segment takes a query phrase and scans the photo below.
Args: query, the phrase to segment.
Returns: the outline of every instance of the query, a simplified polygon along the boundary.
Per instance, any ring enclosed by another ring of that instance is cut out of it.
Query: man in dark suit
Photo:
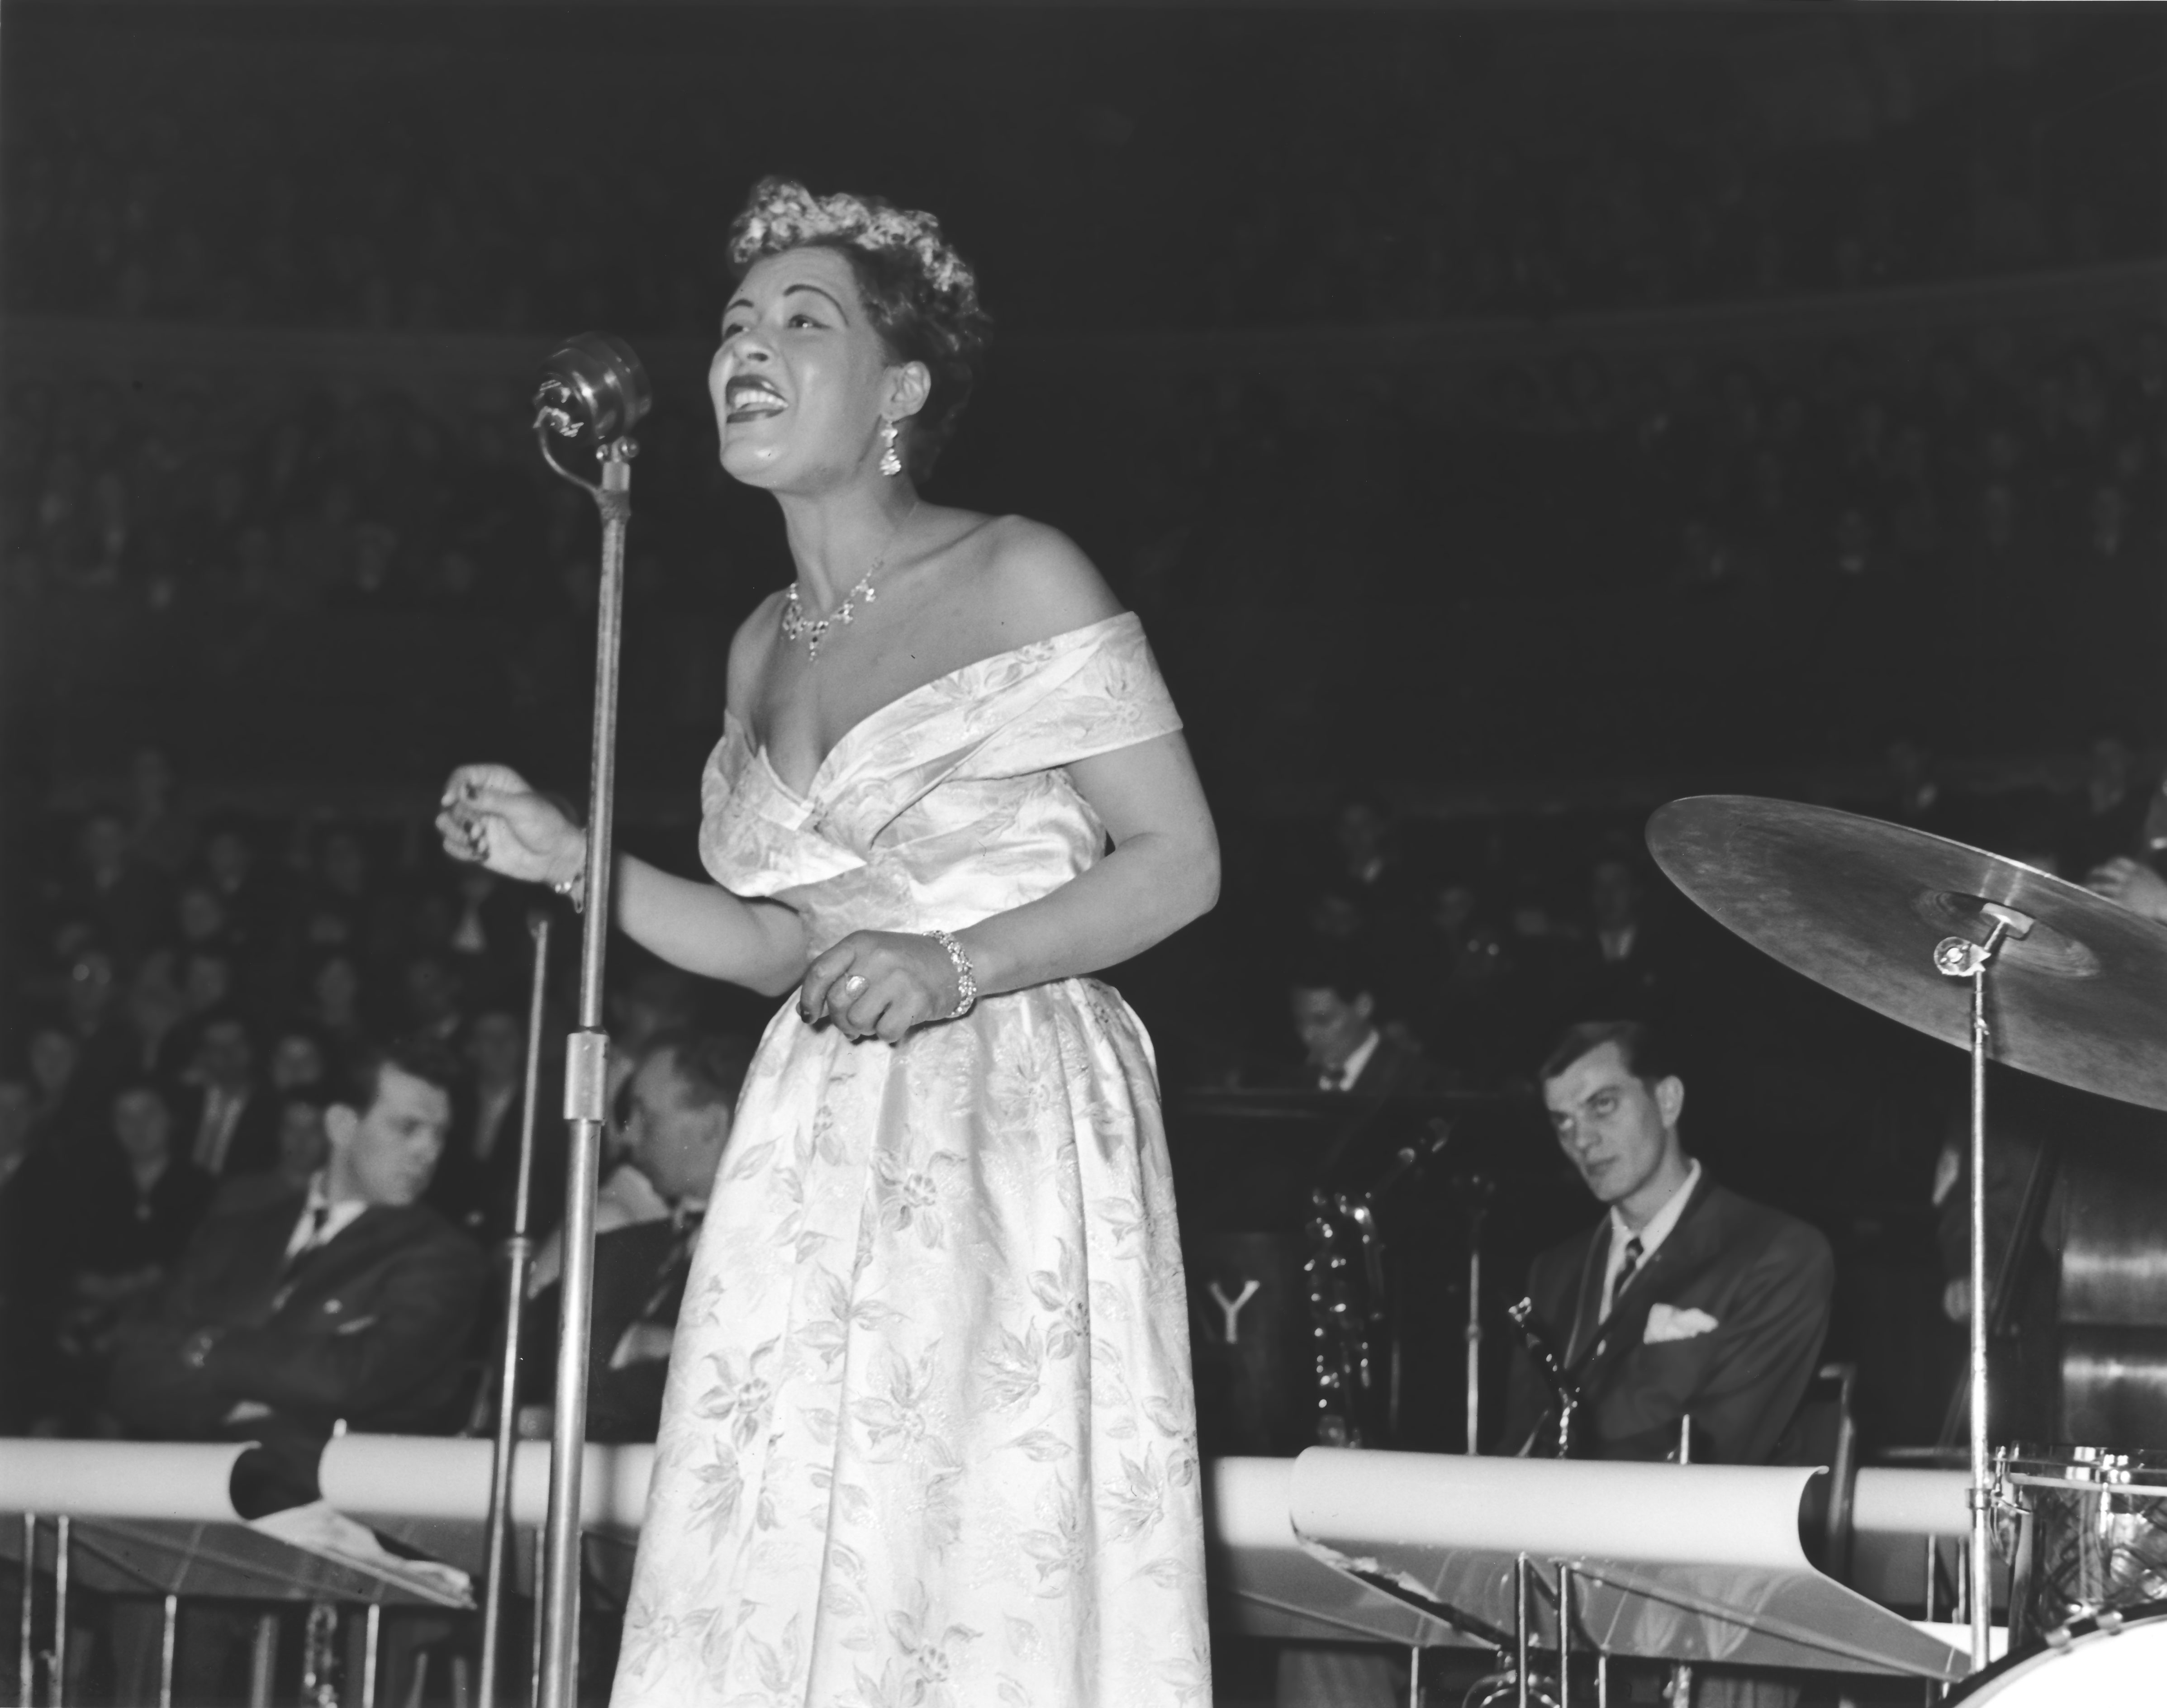
[[[461,1355],[481,1298],[486,1268],[479,1250],[421,1201],[437,1165],[450,1118],[453,1067],[439,1050],[412,1043],[369,1052],[350,1065],[351,1081],[326,1112],[328,1161],[304,1189],[272,1174],[233,1181],[196,1235],[154,1311],[122,1335],[110,1380],[113,1409],[140,1435],[163,1439],[253,1439],[265,1449],[236,1470],[236,1499],[252,1515],[319,1498],[315,1467],[322,1446],[341,1420],[358,1431],[430,1432],[457,1424]]]
[[[654,1441],[674,1332],[709,1192],[730,1134],[734,1106],[751,1055],[744,1039],[683,1028],[656,1034],[629,1083],[627,1136],[631,1161],[668,1207],[666,1216],[612,1227],[596,1239],[587,1415],[589,1439],[607,1443]],[[522,1395],[532,1404],[550,1402],[561,1292],[554,1282],[538,1290],[530,1306],[534,1326],[522,1346]]]
[[[273,1168],[278,1160],[278,1113],[276,1101],[257,1077],[255,1047],[246,1022],[237,1014],[222,1008],[199,1018],[199,1036],[188,1075],[191,1083],[177,1100],[176,1148],[199,1170],[215,1180],[228,1180]]]
[[[1289,976],[1290,1012],[1296,1034],[1305,1050],[1305,1087],[1372,1101],[1433,1090],[1436,1076],[1418,1050],[1390,1037],[1379,1027],[1374,976],[1354,958],[1320,955],[1295,967]]]
[[[1544,1098],[1563,1150],[1608,1214],[1589,1229],[1540,1255],[1530,1269],[1534,1323],[1582,1395],[1575,1452],[1587,1457],[1651,1460],[1676,1457],[1683,1420],[1690,1417],[1693,1460],[1740,1464],[1767,1462],[1811,1378],[1828,1325],[1833,1278],[1832,1252],[1817,1229],[1720,1187],[1683,1149],[1678,1126],[1686,1091],[1648,1026],[1612,1020],[1571,1028],[1541,1068]],[[1524,1352],[1512,1368],[1502,1452],[1548,1452],[1556,1420],[1551,1393]]]
[[[521,1018],[506,1005],[481,1007],[467,1028],[462,1053],[470,1071],[454,1093],[452,1129],[427,1199],[449,1220],[493,1248],[510,1235],[513,1224],[524,1102],[525,1029]],[[529,1191],[529,1232],[547,1233],[561,1217],[564,1166],[562,1121],[545,1118],[537,1123],[535,1157]]]

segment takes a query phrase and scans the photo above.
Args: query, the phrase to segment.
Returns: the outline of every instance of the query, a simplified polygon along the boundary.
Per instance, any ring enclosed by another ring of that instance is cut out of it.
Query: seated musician
[[[1582,1395],[1575,1451],[1579,1457],[1653,1461],[1677,1456],[1682,1419],[1691,1417],[1693,1459],[1740,1465],[1767,1462],[1811,1379],[1829,1322],[1833,1258],[1824,1235],[1796,1219],[1750,1201],[1719,1185],[1683,1148],[1679,1127],[1686,1092],[1651,1029],[1640,1023],[1605,1020],[1570,1028],[1540,1069],[1544,1098],[1562,1149],[1608,1214],[1590,1229],[1540,1255],[1529,1272],[1534,1323]],[[1555,1451],[1556,1414],[1550,1388],[1523,1352],[1513,1361],[1500,1452],[1544,1456]]]
[[[416,1041],[362,1053],[325,1115],[327,1161],[305,1184],[270,1171],[230,1181],[191,1240],[172,1278],[146,1318],[120,1335],[109,1386],[112,1408],[137,1435],[152,1439],[254,1440],[262,1447],[236,1468],[235,1496],[247,1517],[319,1499],[316,1461],[339,1421],[363,1432],[441,1432],[460,1423],[460,1358],[482,1298],[486,1266],[479,1249],[421,1201],[445,1144],[456,1068],[438,1046]]]
[[[604,1226],[598,1206],[587,1407],[587,1437],[602,1442],[651,1441],[655,1438],[674,1330],[709,1192],[731,1130],[735,1100],[750,1063],[750,1050],[741,1038],[685,1029],[665,1030],[651,1039],[628,1087],[628,1163],[652,1195],[660,1213]],[[557,1282],[559,1264],[534,1296],[522,1354],[522,1398],[528,1403],[522,1427],[529,1436],[546,1433],[561,1294]]]
[[[1417,1094],[1437,1089],[1443,1076],[1414,1047],[1388,1034],[1378,1023],[1375,978],[1357,956],[1319,949],[1295,962],[1288,975],[1290,1020],[1306,1056],[1301,1087],[1368,1100]]]

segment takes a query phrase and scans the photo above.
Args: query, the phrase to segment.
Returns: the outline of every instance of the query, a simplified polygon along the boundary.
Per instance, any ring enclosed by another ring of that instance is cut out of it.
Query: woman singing
[[[966,399],[988,332],[972,273],[929,214],[766,180],[732,228],[737,285],[709,374],[725,469],[774,494],[785,517],[796,579],[755,610],[732,643],[723,732],[702,776],[702,884],[619,856],[609,887],[621,928],[678,966],[792,999],[769,1025],[744,1090],[683,1305],[614,1700],[622,1705],[1124,1705],[1208,1700],[1201,1525],[1183,1280],[1151,1043],[1119,996],[1084,976],[1140,953],[1214,905],[1216,836],[1174,710],[1140,629],[1074,544],[1042,525],[926,505],[917,493]],[[439,824],[453,855],[568,891],[585,883],[582,833],[510,770],[485,764],[454,774]]]

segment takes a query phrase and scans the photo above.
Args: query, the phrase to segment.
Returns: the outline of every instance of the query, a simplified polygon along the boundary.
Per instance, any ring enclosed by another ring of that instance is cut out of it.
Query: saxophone
[[[1397,1430],[1396,1382],[1379,1372],[1391,1362],[1391,1296],[1385,1245],[1379,1224],[1379,1203],[1386,1190],[1415,1174],[1446,1149],[1452,1135],[1449,1121],[1435,1117],[1420,1139],[1397,1149],[1383,1171],[1362,1191],[1333,1192],[1321,1186],[1312,1190],[1306,1231],[1311,1251],[1303,1266],[1309,1298],[1311,1363],[1315,1389],[1314,1441],[1317,1445],[1353,1447],[1385,1445]]]

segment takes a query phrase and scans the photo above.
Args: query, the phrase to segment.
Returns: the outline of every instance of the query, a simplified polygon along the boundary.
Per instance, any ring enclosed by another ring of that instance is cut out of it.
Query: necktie
[[[303,1261],[321,1242],[331,1214],[331,1205],[326,1202],[315,1204],[309,1211],[310,1219],[306,1235],[285,1261],[289,1268]]]
[[[1643,1241],[1635,1235],[1628,1240],[1624,1249],[1623,1261],[1612,1288],[1611,1300],[1613,1307],[1639,1266],[1644,1254]]]

